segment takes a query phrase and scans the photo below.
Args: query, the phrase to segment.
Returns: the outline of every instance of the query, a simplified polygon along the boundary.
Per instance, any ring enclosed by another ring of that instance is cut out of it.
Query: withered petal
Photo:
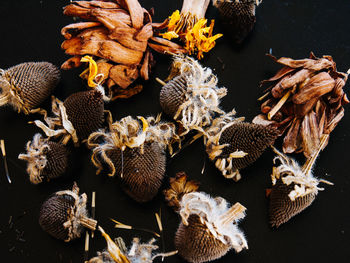
[[[125,89],[138,78],[139,74],[139,71],[137,67],[137,66],[116,65],[115,65],[110,69],[109,76],[120,88]]]
[[[292,153],[298,149],[299,147],[297,140],[298,140],[299,131],[300,129],[301,119],[297,118],[295,118],[292,123],[287,133],[284,138],[283,143],[283,152],[286,153]]]
[[[144,9],[143,9],[138,1],[139,0],[125,0],[125,2],[128,8],[131,18],[132,24],[134,28],[139,29],[143,26],[144,14]]]
[[[78,23],[70,24],[62,28],[61,33],[64,37],[66,39],[70,39],[72,36],[72,34],[76,35],[78,31],[83,30],[89,28],[101,26],[101,23],[97,22],[82,22]]]
[[[73,57],[72,57],[64,62],[61,66],[62,69],[67,70],[78,67],[83,63],[79,60],[81,60],[81,56],[75,56]]]

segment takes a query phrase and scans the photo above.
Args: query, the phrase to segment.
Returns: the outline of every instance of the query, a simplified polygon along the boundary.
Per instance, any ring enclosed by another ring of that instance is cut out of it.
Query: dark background
[[[205,155],[203,144],[199,141],[184,150],[177,156],[168,162],[167,175],[172,177],[177,171],[185,170],[191,178],[201,181],[201,190],[215,196],[222,196],[232,203],[239,201],[248,208],[246,217],[240,224],[247,237],[249,249],[239,254],[231,251],[218,262],[348,262],[350,239],[350,214],[349,209],[350,187],[348,175],[350,136],[350,115],[346,114],[331,136],[330,143],[320,157],[314,170],[315,175],[334,182],[335,186],[325,186],[326,190],[320,193],[311,207],[276,230],[269,228],[267,214],[268,201],[265,197],[265,189],[269,187],[273,153],[269,150],[252,166],[242,171],[243,179],[237,183],[224,178]],[[138,204],[122,192],[115,179],[103,175],[95,176],[95,169],[91,163],[89,151],[84,147],[74,150],[71,157],[73,165],[65,178],[36,186],[29,183],[25,170],[25,163],[17,159],[18,154],[24,151],[25,144],[39,129],[27,123],[37,117],[18,114],[8,107],[1,107],[0,112],[0,138],[5,139],[10,173],[13,183],[7,184],[2,161],[0,165],[0,198],[1,202],[0,225],[0,249],[2,261],[21,262],[82,262],[83,256],[84,238],[68,243],[55,240],[41,230],[38,223],[38,214],[41,203],[53,192],[71,188],[73,181],[77,181],[80,188],[90,196],[92,191],[97,191],[97,220],[112,237],[122,236],[129,245],[133,236],[138,236],[147,242],[152,236],[141,232],[114,229],[110,217],[130,225],[157,230],[154,214],[162,207],[166,251],[174,250],[173,239],[179,220],[178,215],[165,205],[161,194],[149,204]],[[265,0],[257,10],[257,23],[252,33],[241,46],[236,46],[226,36],[217,41],[217,46],[201,61],[204,65],[213,68],[219,79],[219,85],[228,87],[228,95],[221,101],[224,110],[236,109],[239,116],[245,116],[249,122],[259,111],[259,103],[255,100],[263,94],[258,86],[258,82],[271,76],[280,68],[264,55],[271,49],[274,55],[296,58],[308,57],[310,51],[314,51],[317,56],[332,55],[340,71],[346,72],[350,66],[350,37],[349,30],[350,2],[346,0],[339,1],[319,0],[310,1],[300,0]],[[0,67],[4,69],[19,63],[29,61],[49,61],[59,66],[67,57],[59,47],[64,38],[59,34],[62,27],[73,22],[72,18],[62,16],[62,7],[69,4],[68,0],[2,1],[0,3],[0,51]],[[106,107],[112,110],[115,121],[127,115],[154,115],[160,112],[159,97],[160,85],[155,82],[154,77],[167,77],[170,58],[159,55],[155,55],[157,62],[150,80],[145,86],[144,91],[131,99],[115,101]],[[54,94],[62,100],[72,93],[86,89],[78,74],[84,69],[62,72],[62,79]],[[160,21],[181,7],[181,1],[142,0],[141,4],[146,8],[155,7],[154,21]],[[91,243],[90,257],[105,247],[104,239],[97,232]],[[20,232],[24,231],[25,242],[16,241],[16,228]],[[211,5],[206,16],[215,18],[217,13]],[[166,262],[183,262],[179,256],[172,256]],[[199,174],[205,161],[206,167],[204,175]],[[222,32],[219,21],[214,31]],[[14,225],[10,228],[8,219],[12,216]],[[347,83],[345,90],[350,89]],[[225,65],[224,70],[220,59]],[[275,145],[280,148],[279,142]]]

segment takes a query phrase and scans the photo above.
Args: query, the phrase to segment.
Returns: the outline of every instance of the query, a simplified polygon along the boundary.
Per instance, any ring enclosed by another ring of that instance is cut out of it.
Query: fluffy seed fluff
[[[48,137],[62,137],[62,143],[66,144],[71,138],[76,145],[80,141],[87,139],[90,134],[102,127],[104,119],[104,106],[103,95],[97,90],[91,90],[87,91],[79,92],[69,96],[63,103],[56,98],[52,98],[52,112],[55,117],[48,117],[46,111],[44,114],[44,119],[48,126],[47,126],[42,122],[37,119],[34,123],[43,130]]]
[[[182,125],[184,129],[183,135],[187,133],[191,130],[197,130],[203,133],[203,127],[210,125],[214,116],[216,113],[223,114],[223,112],[219,107],[220,99],[226,96],[227,92],[226,88],[217,88],[217,79],[210,68],[204,68],[193,58],[181,56],[175,56],[172,67],[171,78],[173,79],[163,86],[160,95],[160,103],[164,112],[170,115]]]
[[[310,206],[315,199],[319,191],[325,190],[319,187],[318,186],[320,182],[331,184],[330,182],[315,178],[312,174],[311,170],[318,153],[312,158],[307,161],[302,168],[297,162],[274,149],[278,155],[273,159],[275,164],[277,160],[281,163],[278,167],[273,167],[273,171],[271,175],[272,184],[272,188],[269,194],[270,201],[269,210],[270,223],[272,227],[278,227],[282,224],[288,221],[293,217],[301,212],[309,206]]]
[[[162,183],[165,171],[166,159],[165,151],[168,147],[172,153],[172,143],[180,141],[173,123],[160,122],[160,114],[157,118],[149,117],[146,119],[142,117],[135,119],[129,116],[113,123],[110,118],[110,124],[109,131],[101,130],[90,135],[88,141],[88,145],[93,151],[91,159],[94,165],[98,168],[97,173],[101,172],[106,164],[110,170],[109,176],[113,176],[117,173],[122,183],[124,190],[134,199],[139,202],[145,202],[150,200],[157,194],[158,190]]]
[[[36,112],[40,109],[37,109],[51,94],[54,89],[57,85],[60,79],[60,72],[58,68],[52,64],[47,62],[27,62],[15,66],[5,70],[0,69],[0,86],[1,90],[0,97],[0,106],[8,104],[14,107],[19,112],[23,112],[27,114]]]
[[[39,219],[39,224],[44,231],[56,238],[67,242],[80,237],[84,226],[94,231],[98,222],[88,217],[88,213],[86,207],[87,197],[85,193],[79,196],[79,189],[75,183],[72,190],[59,191],[54,194],[44,202],[40,210]]]
[[[100,226],[99,229],[106,240],[107,244],[107,249],[102,252],[98,252],[98,255],[87,262],[92,263],[152,263],[155,258],[160,257],[165,257],[173,255],[177,253],[176,251],[167,253],[154,253],[154,250],[158,250],[158,246],[154,245],[155,239],[150,240],[148,243],[140,243],[140,239],[134,238],[131,246],[128,252],[122,239],[120,238],[117,239],[118,242],[112,240],[105,232]]]
[[[21,154],[17,157],[20,159],[28,162],[27,167],[27,172],[29,176],[30,181],[35,184],[41,183],[45,178],[48,180],[59,177],[66,171],[68,164],[68,152],[65,146],[59,143],[49,141],[48,139],[42,137],[39,133],[34,135],[33,140],[28,142],[26,146],[27,154]]]

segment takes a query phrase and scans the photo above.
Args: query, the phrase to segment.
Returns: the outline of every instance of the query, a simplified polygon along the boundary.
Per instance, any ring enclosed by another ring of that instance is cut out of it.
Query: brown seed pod
[[[194,129],[203,132],[203,127],[210,125],[213,117],[216,113],[223,114],[223,112],[219,107],[220,99],[225,96],[227,92],[226,88],[217,88],[217,79],[210,68],[204,68],[193,58],[175,55],[171,73],[169,79],[174,78],[163,86],[160,95],[160,103],[164,112],[170,115],[173,119],[178,121],[183,127],[185,131],[180,135],[183,135]]]
[[[104,120],[104,107],[103,94],[97,90],[86,91],[78,92],[69,96],[63,103],[56,98],[53,98],[52,103],[52,111],[55,116],[53,117],[47,117],[46,111],[44,115],[44,119],[48,126],[47,126],[42,122],[38,120],[34,122],[34,123],[43,130],[48,137],[54,137],[63,136],[62,141],[63,144],[67,144],[71,138],[76,145],[80,141],[87,139],[90,134],[102,127]]]
[[[32,183],[36,184],[40,183],[44,180],[48,181],[55,178],[59,177],[64,174],[67,168],[68,164],[68,151],[65,145],[58,143],[49,141],[48,139],[43,138],[41,134],[36,134],[33,138],[33,140],[28,142],[26,146],[27,154],[21,154],[17,157],[28,162],[27,167],[27,173],[29,174],[29,178]]]
[[[234,119],[231,112],[229,115],[224,115],[216,119],[210,128],[208,128],[205,137],[206,150],[211,160],[215,162],[216,167],[221,171],[226,178],[231,178],[238,182],[241,177],[239,170],[248,166],[257,160],[265,150],[268,147],[274,144],[274,142],[278,135],[277,129],[267,126],[242,122],[240,121],[243,119]]]
[[[263,0],[213,0],[213,5],[218,9],[223,26],[232,34],[230,34],[237,43],[241,43],[252,30],[256,21],[255,12],[257,7]]]
[[[90,259],[87,263],[129,263],[133,262],[152,263],[155,258],[160,257],[166,257],[171,256],[177,253],[176,251],[172,252],[164,253],[154,253],[154,250],[158,250],[158,246],[154,245],[156,239],[152,239],[147,243],[140,243],[140,239],[134,238],[130,249],[127,249],[124,242],[122,238],[118,238],[114,242],[107,233],[99,226],[99,229],[103,236],[106,240],[107,244],[107,248],[102,252],[98,252],[96,257]]]
[[[315,199],[319,191],[324,190],[323,188],[319,188],[318,185],[321,182],[331,184],[330,182],[318,179],[313,176],[311,171],[315,161],[319,153],[326,141],[328,136],[322,137],[322,140],[318,152],[311,158],[309,158],[302,168],[296,161],[286,156],[274,149],[278,156],[275,157],[274,164],[278,159],[281,163],[278,167],[274,167],[271,177],[273,186],[269,194],[270,202],[269,211],[270,223],[272,227],[278,227],[282,224],[285,223],[311,205]]]
[[[93,149],[92,161],[98,169],[97,174],[103,169],[103,164],[107,165],[110,170],[110,176],[117,174],[121,182],[126,193],[138,202],[145,202],[151,200],[157,193],[162,183],[165,171],[166,159],[165,151],[167,146],[172,153],[171,143],[180,140],[176,133],[174,124],[160,122],[160,115],[156,119],[150,116],[146,119],[142,117],[135,119],[129,116],[114,123],[109,119],[110,127],[108,132],[101,130],[90,135],[88,142],[88,146]]]
[[[70,190],[61,191],[57,192],[44,202],[40,210],[39,223],[42,229],[53,237],[67,242],[80,237],[84,227],[94,230],[96,229],[97,221],[88,217],[88,215],[86,207],[87,197],[85,193],[79,196],[79,189],[75,182],[72,191]]]
[[[175,206],[179,205],[178,210],[182,220],[176,233],[175,238],[175,246],[178,251],[179,255],[189,262],[193,262],[197,263],[210,261],[223,257],[232,247],[236,252],[240,252],[243,248],[248,248],[247,242],[242,231],[238,227],[236,223],[241,219],[245,217],[245,207],[238,203],[229,208],[226,200],[220,197],[213,198],[206,194],[201,192],[195,192],[199,185],[191,181],[186,183],[186,175],[182,173],[177,175],[177,177],[171,182],[170,189],[165,191],[165,195],[170,204]]]
[[[57,85],[60,79],[60,72],[58,68],[49,62],[28,62],[26,63],[22,63],[5,70],[0,69],[0,87],[2,91],[0,95],[0,106],[9,104],[15,108],[19,112],[23,112],[27,114],[35,112],[39,110],[38,108],[51,94],[54,89]]]

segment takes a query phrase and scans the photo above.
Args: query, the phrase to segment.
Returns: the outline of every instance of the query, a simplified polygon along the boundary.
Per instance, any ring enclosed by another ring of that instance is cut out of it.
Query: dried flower
[[[61,46],[65,51],[65,53],[74,56],[61,65],[63,69],[69,69],[80,66],[85,61],[81,61],[82,56],[87,55],[93,56],[101,59],[97,61],[97,72],[100,84],[106,83],[109,89],[113,100],[120,98],[128,98],[138,93],[143,89],[141,84],[132,84],[140,77],[145,80],[149,80],[149,73],[153,63],[153,58],[150,48],[162,53],[183,53],[184,49],[179,45],[158,37],[154,37],[154,28],[157,24],[152,23],[151,13],[142,8],[140,4],[137,0],[127,0],[118,2],[94,1],[75,1],[64,8],[64,14],[70,16],[77,17],[88,21],[69,25],[63,28],[61,32],[66,39]],[[93,85],[90,78],[89,85]]]
[[[34,134],[33,140],[28,142],[26,146],[27,154],[21,154],[17,157],[28,162],[27,167],[27,172],[29,176],[30,181],[34,184],[40,183],[45,179],[48,181],[55,178],[59,177],[64,174],[67,168],[68,164],[68,151],[65,145],[58,143],[50,141],[46,138],[43,138],[41,134]]]
[[[211,160],[214,161],[216,166],[226,178],[231,178],[237,181],[241,178],[239,170],[248,166],[257,160],[265,150],[269,146],[273,145],[278,133],[276,129],[271,127],[243,122],[244,118],[234,118],[235,112],[233,111],[215,119],[210,127],[206,129],[204,136],[205,140],[206,150]]]
[[[85,193],[79,196],[79,189],[75,182],[72,191],[68,190],[57,192],[44,202],[40,210],[39,223],[43,230],[55,238],[63,240],[67,242],[80,237],[84,227],[94,230],[96,229],[97,221],[90,218],[89,219],[86,207],[87,197]]]
[[[106,240],[107,244],[107,249],[101,253],[102,252],[98,252],[98,255],[87,262],[92,263],[129,263],[133,262],[148,263],[152,263],[155,258],[160,257],[164,257],[171,256],[177,253],[176,251],[167,253],[154,253],[153,251],[158,249],[158,246],[154,245],[155,239],[150,240],[148,243],[140,243],[140,240],[138,238],[134,238],[130,249],[127,250],[124,242],[121,238],[117,238],[114,242],[107,233],[99,226],[99,229],[103,236]]]
[[[184,130],[183,135],[194,129],[203,133],[203,127],[210,125],[215,113],[223,114],[224,113],[219,107],[220,99],[224,97],[227,92],[226,88],[221,88],[217,87],[217,78],[212,72],[211,68],[204,68],[194,59],[189,57],[175,56],[170,76],[171,79],[167,84],[163,86],[160,95],[160,103],[163,110],[180,123]]]
[[[166,27],[167,27],[167,32],[160,34],[163,38],[170,40],[174,38],[180,38],[185,44],[185,49],[189,55],[196,53],[198,59],[203,58],[203,52],[209,52],[215,45],[215,41],[223,35],[221,34],[212,35],[214,26],[214,21],[213,19],[208,27],[207,24],[207,19],[205,19],[205,14],[209,4],[210,0],[184,0],[181,12],[178,10],[174,11],[168,19]]]
[[[25,114],[34,113],[40,111],[38,108],[51,94],[58,83],[60,79],[60,72],[58,68],[49,62],[27,62],[12,67],[6,70],[0,69],[0,86],[1,90],[0,97],[0,106],[9,104],[15,108],[19,112],[24,112]]]
[[[286,156],[274,149],[278,156],[275,157],[274,162],[275,164],[277,159],[281,164],[277,167],[273,167],[273,171],[271,177],[273,186],[269,193],[270,203],[269,212],[270,222],[272,227],[278,227],[282,224],[288,221],[293,217],[301,212],[309,206],[310,206],[315,199],[319,191],[325,190],[317,185],[322,182],[322,183],[333,184],[327,181],[315,178],[312,173],[312,168],[319,153],[327,141],[329,135],[324,135],[321,140],[321,142],[316,153],[301,167],[299,165],[296,161]]]
[[[213,5],[218,9],[222,23],[230,34],[237,43],[241,43],[252,30],[256,21],[255,12],[257,7],[263,0],[213,0]]]
[[[178,210],[182,220],[176,233],[175,238],[175,245],[179,255],[189,262],[199,263],[214,260],[222,257],[232,248],[237,252],[249,247],[242,231],[238,228],[237,224],[239,220],[245,217],[245,207],[238,203],[229,208],[226,200],[220,197],[213,198],[206,194],[201,192],[196,192],[198,184],[191,182],[186,183],[186,174],[180,173],[171,183],[169,190],[165,191],[166,199],[173,205],[179,205]],[[177,200],[174,204],[173,200]]]
[[[268,96],[267,100],[261,105],[262,114],[256,116],[253,122],[277,127],[280,131],[281,135],[285,133],[283,144],[283,153],[303,152],[306,157],[312,156],[320,143],[320,139],[323,135],[330,134],[344,115],[344,110],[343,105],[350,103],[343,89],[347,80],[348,75],[337,71],[335,61],[329,56],[324,56],[321,58],[316,58],[312,52],[309,59],[295,60],[283,57],[279,59],[272,57],[276,62],[285,65],[275,76],[260,83],[275,83],[267,89],[270,91],[261,98]]]
[[[63,102],[53,97],[52,102],[52,113],[56,116],[52,117],[48,117],[46,111],[44,114],[44,119],[48,126],[47,126],[42,122],[38,120],[34,121],[35,124],[43,130],[48,137],[58,137],[63,136],[62,140],[62,144],[67,144],[71,138],[76,146],[79,141],[87,139],[90,134],[102,127],[104,119],[104,107],[103,94],[97,90],[90,90],[75,93],[71,95]]]
[[[167,147],[172,153],[172,148],[171,144],[179,140],[174,123],[160,122],[160,114],[156,119],[152,117],[135,119],[130,116],[124,118],[119,121],[112,123],[112,118],[109,119],[109,131],[101,130],[91,134],[88,140],[88,145],[93,151],[91,159],[93,163],[98,169],[97,173],[100,173],[103,168],[103,164],[107,165],[110,170],[110,176],[114,176],[117,173],[127,194],[139,202],[145,202],[151,200],[157,193],[162,183],[165,171],[166,159],[165,151]]]

